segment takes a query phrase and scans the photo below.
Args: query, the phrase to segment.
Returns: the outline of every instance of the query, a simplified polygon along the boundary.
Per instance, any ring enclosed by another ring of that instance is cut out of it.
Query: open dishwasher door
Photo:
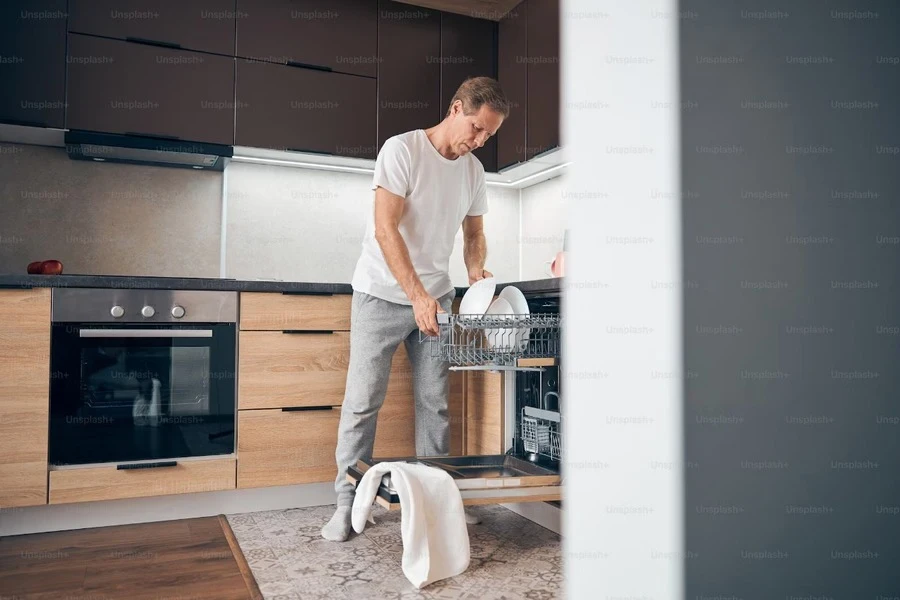
[[[358,461],[356,466],[348,468],[347,479],[356,486],[370,467],[381,462],[408,462],[421,464],[445,470],[454,480],[461,493],[464,505],[491,504],[523,502],[558,501],[562,499],[559,473],[510,455],[478,455],[474,456],[385,458]],[[399,498],[391,486],[390,478],[387,474],[383,479],[375,499],[378,504],[390,510],[400,509]]]

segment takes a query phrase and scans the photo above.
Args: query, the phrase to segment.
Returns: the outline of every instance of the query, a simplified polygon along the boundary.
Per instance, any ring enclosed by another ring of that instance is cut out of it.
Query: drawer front
[[[144,469],[117,470],[115,466],[107,467],[70,469],[50,471],[49,484],[49,502],[54,504],[144,497],[234,489],[236,482],[235,470],[236,462],[234,458],[224,459],[202,460],[178,462],[176,466]]]
[[[466,373],[466,390],[465,394],[466,412],[466,429],[465,438],[467,455],[495,454],[505,452],[502,430],[504,421],[504,394],[502,373],[492,373],[481,371],[471,371]]]
[[[297,411],[267,410],[241,411],[239,417],[237,488],[247,488],[333,481],[336,475],[335,453],[340,415],[340,409],[329,407],[322,410]]]
[[[238,409],[253,409],[304,406],[337,406],[343,402],[349,357],[349,332],[289,334],[278,331],[241,331],[239,340],[238,395]]]
[[[304,295],[294,295],[274,293],[244,292],[241,296],[240,319],[240,330],[266,330],[270,331],[293,330],[319,330],[350,331],[351,295],[347,294],[328,296]]]
[[[235,23],[235,0],[72,0],[70,4],[69,31],[122,39],[134,38],[196,50],[228,55],[234,55]]]
[[[229,145],[234,142],[234,58],[159,47],[76,34],[70,34],[69,43],[67,128],[118,134],[131,133]]]

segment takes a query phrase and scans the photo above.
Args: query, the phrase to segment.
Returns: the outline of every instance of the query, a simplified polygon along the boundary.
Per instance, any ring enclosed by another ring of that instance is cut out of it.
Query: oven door
[[[129,325],[54,323],[52,328],[49,460],[53,466],[130,462],[233,454],[235,434],[235,378],[236,324]]]

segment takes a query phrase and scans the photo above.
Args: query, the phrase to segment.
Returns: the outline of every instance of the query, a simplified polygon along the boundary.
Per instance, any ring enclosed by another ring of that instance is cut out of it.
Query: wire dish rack
[[[438,313],[439,335],[430,337],[420,334],[420,340],[430,343],[432,356],[447,361],[454,367],[489,368],[494,369],[498,367],[517,368],[519,359],[538,358],[558,358],[560,351],[560,314],[504,315],[454,315],[446,313]]]

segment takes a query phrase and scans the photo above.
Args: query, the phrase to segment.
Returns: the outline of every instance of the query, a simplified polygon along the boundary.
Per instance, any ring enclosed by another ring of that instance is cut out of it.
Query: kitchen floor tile
[[[363,534],[355,534],[345,543],[328,542],[320,537],[320,530],[334,512],[332,506],[310,508],[228,515],[238,542],[265,598],[343,599],[384,598],[403,600],[552,600],[562,597],[561,544],[558,535],[500,506],[473,507],[483,523],[469,527],[471,558],[469,569],[456,577],[437,582],[417,591],[403,574],[401,564],[403,547],[400,532],[400,513],[387,511],[379,507],[372,509],[376,525],[368,524]]]

